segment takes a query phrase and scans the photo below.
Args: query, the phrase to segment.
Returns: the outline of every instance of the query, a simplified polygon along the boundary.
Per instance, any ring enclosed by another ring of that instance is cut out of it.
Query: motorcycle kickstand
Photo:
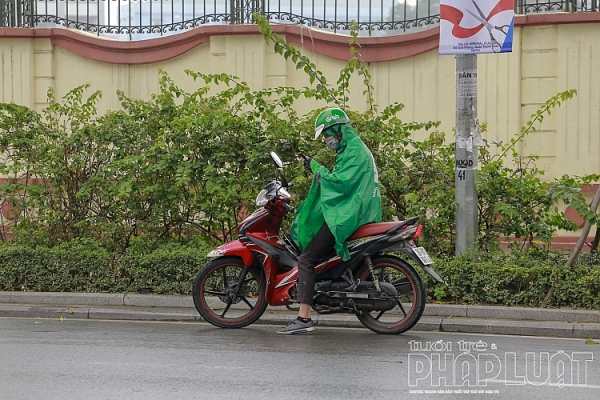
[[[347,268],[342,275],[342,277],[347,283],[351,285],[348,289],[348,290],[353,291],[355,291],[357,287],[360,283],[360,279],[359,278],[356,282],[354,279],[351,272],[350,268]]]
[[[376,276],[375,275],[373,268],[373,264],[371,259],[370,256],[366,256],[368,257],[365,257],[365,261],[368,267],[373,280],[373,282],[377,291],[377,292],[381,292],[381,288],[379,284],[379,282]]]

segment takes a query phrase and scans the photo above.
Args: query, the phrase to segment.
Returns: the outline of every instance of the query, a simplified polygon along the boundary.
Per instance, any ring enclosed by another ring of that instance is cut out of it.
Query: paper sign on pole
[[[514,23],[514,0],[440,0],[440,37],[439,54],[476,54],[512,52],[513,31]]]

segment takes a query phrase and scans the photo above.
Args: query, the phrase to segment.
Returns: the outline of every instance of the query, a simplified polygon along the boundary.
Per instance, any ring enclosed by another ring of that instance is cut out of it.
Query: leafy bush
[[[0,163],[0,173],[8,178],[8,183],[0,186],[0,196],[10,199],[15,214],[11,229],[20,244],[49,247],[77,239],[93,240],[109,251],[123,252],[142,243],[148,252],[170,243],[186,245],[200,240],[212,245],[235,238],[235,228],[254,205],[250,202],[264,184],[275,176],[268,152],[274,149],[289,163],[285,174],[295,182],[294,190],[296,206],[306,195],[311,179],[294,160],[299,149],[331,167],[335,154],[311,139],[314,117],[319,110],[301,116],[293,109],[300,96],[347,109],[351,121],[373,153],[380,172],[385,219],[403,219],[418,214],[425,228],[423,238],[432,254],[451,256],[454,252],[455,209],[454,194],[454,149],[434,122],[403,122],[398,115],[404,106],[394,103],[380,111],[374,101],[370,72],[357,51],[357,27],[353,28],[349,48],[353,57],[340,72],[336,85],[332,85],[310,60],[275,34],[264,17],[256,16],[262,33],[274,50],[305,72],[311,85],[303,88],[279,87],[254,91],[234,76],[186,71],[199,88],[188,93],[161,71],[160,92],[147,101],[128,98],[119,91],[122,109],[98,117],[95,106],[101,97],[100,91],[83,98],[87,85],[75,88],[58,102],[51,88],[48,93],[49,106],[40,114],[16,104],[0,104],[0,151],[6,156]],[[561,201],[572,204],[587,220],[596,221],[578,190],[581,185],[599,177],[566,177],[545,183],[542,172],[534,166],[535,157],[525,159],[514,151],[515,145],[554,107],[575,95],[569,90],[550,99],[510,143],[481,147],[478,180],[480,226],[479,247],[484,250],[494,249],[500,236],[522,238],[527,245],[548,244],[556,229],[576,229],[555,206]],[[350,78],[359,75],[365,86],[366,112],[348,110]],[[430,133],[424,141],[413,140],[413,133],[422,129]],[[504,165],[504,156],[512,150],[514,168]]]
[[[126,292],[168,294],[191,294],[193,280],[199,269],[207,260],[206,255],[208,251],[207,247],[183,248],[161,248],[149,253],[130,252],[123,254],[110,253],[89,243],[85,244],[73,244],[49,248],[39,246],[35,248],[16,245],[0,245],[0,290],[11,291],[74,292],[106,292],[117,293]]]
[[[231,103],[232,97],[248,91],[246,84],[235,83],[231,89],[208,95],[211,82],[231,83],[228,76],[208,76],[189,72],[190,77],[204,79],[205,85],[195,92],[187,93],[180,89],[163,73],[161,80],[161,92],[150,101],[132,100],[119,93],[123,109],[97,117],[95,105],[100,96],[98,91],[83,101],[84,86],[73,89],[58,103],[49,90],[49,105],[43,112],[45,118],[24,107],[13,104],[0,104],[0,150],[7,156],[0,166],[0,173],[8,177],[8,183],[0,187],[0,195],[11,199],[16,207],[12,230],[21,244],[49,246],[79,238],[95,239],[108,250],[123,251],[131,246],[137,236],[157,246],[168,242],[187,243],[199,236],[212,243],[231,239],[236,226],[247,212],[248,202],[274,173],[267,151],[279,147],[279,140],[294,133],[295,126],[266,108],[257,107],[253,113],[240,112],[240,103]],[[262,100],[260,93],[249,97],[255,106]],[[256,118],[263,111],[265,118]],[[267,138],[269,130],[275,133]],[[183,104],[176,104],[179,97]]]
[[[59,246],[52,248],[15,246],[7,245],[0,246],[0,290],[47,291],[54,292],[71,291],[97,292],[108,291],[116,281],[111,257],[104,249],[91,249],[85,246],[72,245],[66,246]]]
[[[33,248],[15,245],[0,245],[0,291],[93,292],[125,293],[126,292],[191,295],[192,283],[198,270],[207,261],[206,254],[209,248],[165,246],[151,252],[128,252],[124,254],[110,253],[92,243],[81,242],[51,248],[41,247]],[[531,250],[509,253],[489,253],[473,252],[450,259],[436,259],[435,269],[444,280],[444,284],[438,283],[422,272],[431,301],[444,303],[500,305],[540,307],[554,280],[558,279],[556,294],[547,306],[554,307],[600,308],[600,260],[597,254],[585,254],[572,268],[563,268],[564,258],[546,251]]]
[[[527,251],[518,251],[510,253],[498,252],[473,252],[445,260],[436,260],[435,268],[439,275],[445,280],[444,284],[437,283],[427,275],[425,279],[431,300],[447,303],[464,304],[478,304],[540,307],[555,279],[557,280],[556,294],[547,306],[552,307],[560,307],[565,306],[587,308],[600,308],[600,285],[598,280],[600,276],[600,261],[596,255],[584,255],[576,264],[569,268],[563,267],[567,257],[547,251],[532,249]]]

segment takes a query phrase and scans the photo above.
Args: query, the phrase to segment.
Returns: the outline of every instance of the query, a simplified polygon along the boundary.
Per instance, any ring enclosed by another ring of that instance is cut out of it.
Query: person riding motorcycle
[[[330,108],[319,113],[315,121],[315,141],[323,133],[325,145],[337,152],[333,171],[329,170],[310,157],[303,158],[304,167],[314,174],[313,181],[307,197],[297,210],[292,223],[290,235],[302,252],[298,259],[297,300],[300,304],[298,317],[276,332],[283,334],[307,333],[315,330],[315,326],[311,318],[311,307],[313,302],[315,278],[314,269],[320,261],[333,247],[340,258],[345,261],[349,259],[350,255],[345,242],[359,227],[367,223],[380,222],[382,217],[381,197],[377,169],[372,153],[349,123],[349,116],[341,108]]]

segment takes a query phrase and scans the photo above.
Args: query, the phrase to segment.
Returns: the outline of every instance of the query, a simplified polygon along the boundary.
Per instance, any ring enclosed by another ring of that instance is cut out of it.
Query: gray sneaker
[[[288,323],[286,327],[281,329],[276,332],[282,334],[298,334],[307,333],[315,330],[316,329],[312,320],[305,323],[297,319],[295,319]]]

